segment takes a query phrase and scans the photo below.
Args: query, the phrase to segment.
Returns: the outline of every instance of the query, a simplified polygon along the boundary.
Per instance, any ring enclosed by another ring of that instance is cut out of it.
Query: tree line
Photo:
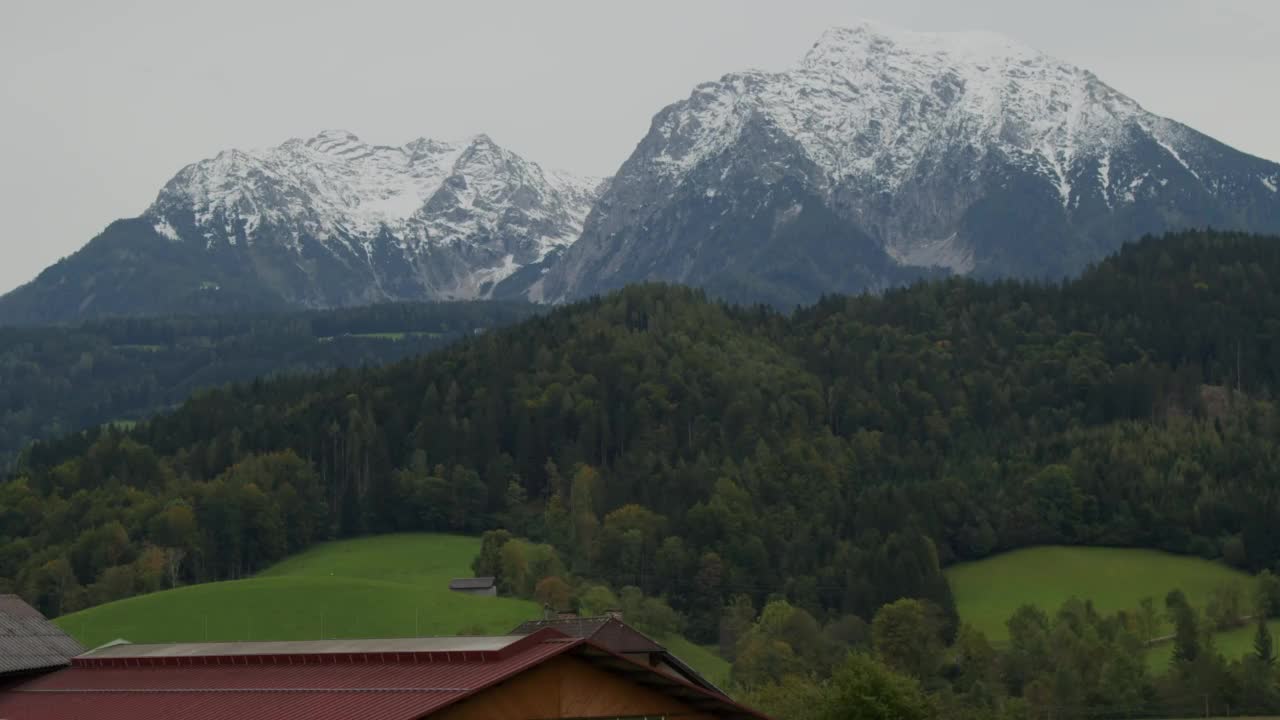
[[[1025,719],[1206,717],[1211,716],[1270,716],[1280,711],[1280,678],[1274,642],[1265,620],[1280,614],[1280,579],[1264,570],[1246,601],[1256,629],[1252,652],[1229,660],[1214,648],[1211,609],[1193,607],[1179,589],[1169,590],[1160,608],[1150,597],[1140,607],[1111,614],[1099,613],[1089,601],[1071,597],[1052,614],[1030,604],[1020,608],[1007,620],[1008,640],[998,644],[966,624],[950,639],[935,607],[915,599],[901,599],[880,608],[870,623],[825,629],[808,613],[782,599],[771,600],[753,621],[748,597],[737,597],[725,621],[732,630],[733,681],[746,701],[776,717],[799,720],[947,717]],[[1176,628],[1172,658],[1167,668],[1148,663],[1151,623],[1165,619]]]
[[[528,304],[475,302],[469,303],[391,304],[359,308],[260,315],[111,319],[70,327],[0,327],[0,468],[9,466],[27,444],[106,423],[131,423],[175,407],[197,391],[230,383],[287,374],[313,373],[337,368],[381,365],[436,349],[474,332],[512,324],[538,310]]]

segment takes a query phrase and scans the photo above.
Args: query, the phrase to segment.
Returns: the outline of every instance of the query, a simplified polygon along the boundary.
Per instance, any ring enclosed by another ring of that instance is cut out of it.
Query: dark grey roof
[[[544,628],[553,628],[570,637],[591,639],[612,619],[606,615],[600,617],[588,617],[558,618],[526,621],[513,630],[510,634],[525,635],[530,634]]]
[[[723,695],[722,691],[693,668],[658,643],[616,617],[608,616],[576,617],[526,621],[511,631],[511,635],[526,635],[545,628],[552,628],[571,637],[588,639],[614,652],[621,654],[649,653],[658,656],[693,684]]]
[[[482,590],[491,588],[495,586],[495,577],[479,577],[477,578],[464,578],[451,580],[448,587],[452,590]]]
[[[71,658],[83,652],[84,648],[77,642],[16,595],[0,595],[0,676],[52,669],[68,665]]]

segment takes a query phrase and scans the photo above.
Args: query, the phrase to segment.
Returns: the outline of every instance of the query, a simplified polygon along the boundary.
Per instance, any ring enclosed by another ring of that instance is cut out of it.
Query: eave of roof
[[[185,658],[299,655],[346,655],[499,652],[529,636],[512,634],[504,636],[483,636],[431,637],[392,639],[349,639],[305,641],[224,642],[151,644],[119,643],[91,650],[79,656],[77,660],[125,658]]]

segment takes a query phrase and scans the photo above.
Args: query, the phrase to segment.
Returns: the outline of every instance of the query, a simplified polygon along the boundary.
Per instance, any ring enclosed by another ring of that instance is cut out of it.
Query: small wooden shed
[[[472,595],[488,596],[492,597],[497,595],[496,577],[479,577],[475,578],[462,578],[450,580],[449,589],[452,591]]]

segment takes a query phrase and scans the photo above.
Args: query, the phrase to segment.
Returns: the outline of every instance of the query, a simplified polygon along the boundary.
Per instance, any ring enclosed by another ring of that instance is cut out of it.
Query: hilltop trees
[[[871,626],[872,645],[878,656],[893,670],[920,680],[934,675],[941,664],[942,656],[941,622],[936,612],[923,603],[913,599],[901,599],[884,606],[877,612]]]
[[[894,673],[885,665],[864,654],[854,653],[836,671],[813,716],[817,720],[922,720],[932,716],[932,709],[917,681]]]
[[[8,468],[29,441],[51,439],[107,423],[125,426],[169,408],[201,390],[263,376],[297,374],[391,362],[440,348],[478,329],[509,325],[542,310],[534,305],[501,302],[393,303],[367,307],[273,314],[262,313],[98,320],[75,327],[0,327],[0,467]]]

